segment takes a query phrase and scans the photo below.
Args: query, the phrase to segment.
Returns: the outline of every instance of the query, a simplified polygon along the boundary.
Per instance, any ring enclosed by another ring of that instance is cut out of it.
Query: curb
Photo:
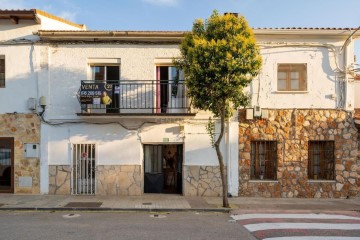
[[[9,211],[76,211],[99,212],[208,212],[229,213],[234,209],[208,208],[195,208],[183,209],[161,208],[100,208],[93,208],[71,207],[60,207],[54,208],[48,207],[50,208],[42,207],[23,207],[25,208],[17,207],[10,207],[6,208],[2,207],[1,209],[0,207],[0,212]]]

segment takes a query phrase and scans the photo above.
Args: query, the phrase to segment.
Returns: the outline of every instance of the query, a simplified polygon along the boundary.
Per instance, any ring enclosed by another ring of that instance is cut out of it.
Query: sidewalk
[[[24,195],[0,194],[0,211],[15,210],[19,211],[24,210],[63,211],[73,210],[94,211],[197,211],[220,212],[228,212],[234,210],[299,210],[322,211],[360,211],[360,198],[352,199],[309,199],[293,198],[289,199],[269,198],[247,198],[241,197],[229,198],[231,209],[222,208],[222,198],[218,197],[186,197],[178,195],[162,194],[146,194],[142,196],[131,197],[119,196],[80,196],[58,195]]]

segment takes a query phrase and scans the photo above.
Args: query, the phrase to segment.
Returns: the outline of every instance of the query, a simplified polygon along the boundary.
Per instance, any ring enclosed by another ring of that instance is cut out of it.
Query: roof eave
[[[52,41],[132,41],[167,42],[180,42],[184,36],[185,32],[154,32],[118,31],[39,31],[38,33],[39,37],[43,40]]]

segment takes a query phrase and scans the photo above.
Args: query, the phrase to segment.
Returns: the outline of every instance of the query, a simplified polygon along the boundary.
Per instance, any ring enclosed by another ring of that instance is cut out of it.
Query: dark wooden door
[[[13,193],[14,191],[14,138],[0,138],[0,193]]]

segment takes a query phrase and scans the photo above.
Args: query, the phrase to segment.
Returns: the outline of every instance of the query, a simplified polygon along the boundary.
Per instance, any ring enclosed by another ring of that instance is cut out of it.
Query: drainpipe
[[[232,187],[232,182],[231,165],[231,150],[230,133],[230,119],[228,119],[227,122],[227,135],[226,139],[227,143],[226,145],[227,149],[226,148],[227,154],[227,175],[228,189],[228,193],[231,193]]]

